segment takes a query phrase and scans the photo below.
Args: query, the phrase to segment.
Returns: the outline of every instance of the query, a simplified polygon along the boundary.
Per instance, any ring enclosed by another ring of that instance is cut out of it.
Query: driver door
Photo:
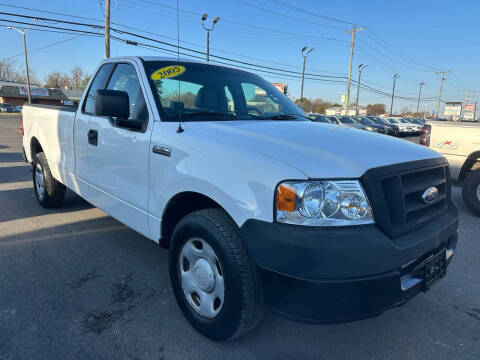
[[[144,122],[141,130],[134,130],[116,125],[115,119],[91,114],[88,127],[89,134],[95,134],[96,140],[91,143],[88,154],[89,160],[88,181],[93,189],[94,195],[92,201],[95,205],[139,232],[148,236],[148,218],[147,209],[149,189],[149,162],[150,136],[153,119],[145,100],[145,89],[139,78],[137,69],[134,63],[125,62],[116,64],[106,85],[106,89],[126,91],[129,97],[130,111],[129,120]]]

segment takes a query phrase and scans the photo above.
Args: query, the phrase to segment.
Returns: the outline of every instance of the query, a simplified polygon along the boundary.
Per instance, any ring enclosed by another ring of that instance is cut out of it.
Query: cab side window
[[[128,95],[129,98],[130,112],[129,120],[140,121],[145,123],[148,122],[148,112],[144,97],[136,71],[133,65],[122,63],[116,65],[115,69],[107,85],[107,89],[114,90],[125,91]]]
[[[89,89],[84,103],[83,112],[90,114],[94,114],[95,108],[95,99],[96,93],[98,89],[103,89],[105,86],[108,77],[114,64],[108,63],[100,67]]]

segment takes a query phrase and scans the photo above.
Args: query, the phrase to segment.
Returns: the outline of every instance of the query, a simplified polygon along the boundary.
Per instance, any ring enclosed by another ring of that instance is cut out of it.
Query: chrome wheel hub
[[[35,185],[34,183],[37,193],[37,194],[40,200],[44,200],[43,199],[45,195],[45,182],[42,167],[37,162],[35,169]]]
[[[222,267],[213,249],[202,239],[196,237],[186,241],[181,250],[179,256],[179,269],[181,284],[184,294],[189,303],[196,312],[201,316],[207,318],[212,318],[218,315],[223,306],[225,293],[225,287]]]
[[[215,285],[215,276],[212,267],[208,261],[202,258],[197,260],[194,266],[193,272],[193,276],[195,283],[199,289],[205,292],[210,293],[213,289]]]

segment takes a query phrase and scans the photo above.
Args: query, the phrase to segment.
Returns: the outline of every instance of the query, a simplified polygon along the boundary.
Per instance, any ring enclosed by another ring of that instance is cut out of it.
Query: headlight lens
[[[358,180],[333,180],[329,181],[289,181],[281,183],[277,188],[275,204],[276,206],[276,221],[291,224],[313,226],[344,226],[368,224],[374,223],[372,211],[367,198],[361,185]]]

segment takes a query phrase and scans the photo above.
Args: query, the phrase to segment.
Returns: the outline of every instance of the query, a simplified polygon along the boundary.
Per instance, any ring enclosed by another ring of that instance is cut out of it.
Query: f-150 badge
[[[442,149],[456,150],[458,148],[459,142],[454,140],[443,140],[432,146],[434,147]]]

